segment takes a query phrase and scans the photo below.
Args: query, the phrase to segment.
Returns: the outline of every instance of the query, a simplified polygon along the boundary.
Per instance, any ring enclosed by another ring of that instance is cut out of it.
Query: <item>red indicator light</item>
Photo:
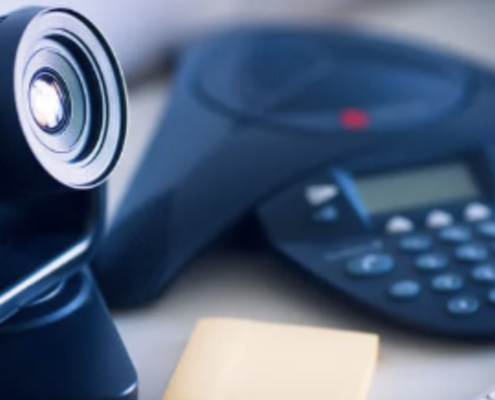
[[[366,128],[370,125],[370,119],[368,114],[364,111],[360,109],[349,108],[342,111],[340,115],[340,122],[342,126],[346,129],[353,130],[358,130]]]

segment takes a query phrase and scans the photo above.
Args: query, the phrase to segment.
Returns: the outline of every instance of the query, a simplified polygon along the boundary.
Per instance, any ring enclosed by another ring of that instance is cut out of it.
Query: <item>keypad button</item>
[[[388,273],[394,268],[395,264],[393,258],[388,255],[384,254],[368,254],[353,260],[348,264],[347,269],[348,273],[353,276],[358,277],[363,277],[363,278],[380,276]]]
[[[434,210],[428,214],[426,220],[426,224],[428,228],[433,229],[445,228],[453,224],[454,220],[453,216],[445,211],[439,210]]]
[[[389,290],[389,294],[393,299],[398,300],[407,300],[412,299],[416,297],[420,294],[421,288],[420,284],[413,280],[404,280],[396,282],[390,286]]]
[[[479,263],[485,261],[488,257],[488,249],[484,245],[475,243],[463,245],[456,249],[455,253],[458,260],[463,262],[474,263]]]
[[[495,266],[493,265],[482,265],[477,267],[472,270],[472,277],[476,282],[485,283],[495,283]]]
[[[459,296],[449,301],[447,306],[448,310],[452,315],[465,316],[476,314],[480,307],[480,301],[476,297],[472,296]]]
[[[424,271],[436,271],[444,269],[447,267],[448,261],[447,257],[443,254],[439,253],[430,253],[419,256],[416,260],[415,264],[418,269]]]
[[[339,196],[340,192],[338,187],[334,185],[326,183],[316,184],[308,186],[305,191],[305,196],[306,200],[310,206],[317,207],[329,202],[333,200]]]
[[[436,277],[432,280],[432,287],[435,291],[440,292],[454,292],[459,290],[463,287],[464,283],[463,279],[460,275],[454,274],[443,274],[445,275],[440,275]]]
[[[331,224],[337,222],[340,216],[339,211],[335,206],[331,205],[327,205],[316,211],[313,215],[313,220],[318,223],[327,224]]]
[[[401,216],[395,216],[390,219],[387,223],[386,228],[387,233],[392,235],[403,234],[412,232],[415,228],[414,223],[409,219],[405,217]]]
[[[468,228],[464,227],[456,226],[451,227],[447,228],[441,230],[438,235],[441,240],[446,243],[450,243],[455,244],[464,243],[470,240],[472,236],[471,232]]]
[[[471,203],[466,207],[464,215],[465,219],[470,222],[474,222],[483,221],[488,219],[492,216],[492,212],[491,208],[481,203]]]
[[[477,230],[483,237],[491,239],[495,239],[495,222],[493,221],[488,221],[478,225]]]
[[[425,235],[410,235],[404,237],[400,239],[399,244],[400,249],[407,252],[422,252],[427,251],[431,248],[432,244],[431,238]]]
[[[492,289],[488,294],[488,301],[493,305],[495,305],[495,289]]]

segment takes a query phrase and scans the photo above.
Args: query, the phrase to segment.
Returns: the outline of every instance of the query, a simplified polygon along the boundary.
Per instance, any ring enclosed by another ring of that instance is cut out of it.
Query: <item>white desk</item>
[[[297,274],[275,259],[262,255],[223,253],[210,256],[192,265],[190,269],[158,303],[146,309],[116,315],[116,321],[139,373],[141,382],[141,400],[160,400],[186,338],[197,318],[212,316],[231,316],[273,321],[372,331],[380,333],[382,340],[381,358],[369,400],[469,400],[471,396],[495,383],[495,346],[479,346],[454,344],[416,336],[367,318],[352,310],[299,279]],[[376,27],[444,44],[495,65],[495,0],[400,1],[396,0],[369,4],[357,12],[339,16],[343,20]],[[134,90],[131,94],[132,115],[131,136],[123,162],[111,184],[111,209],[121,200],[129,175],[150,139],[150,133],[162,106],[165,81],[153,81]]]

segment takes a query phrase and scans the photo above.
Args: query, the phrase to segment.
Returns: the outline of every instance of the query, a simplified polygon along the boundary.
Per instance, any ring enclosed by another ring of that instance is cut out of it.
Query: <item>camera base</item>
[[[0,326],[0,398],[14,400],[137,400],[137,377],[133,366],[90,273],[88,267],[62,283],[36,302],[20,311],[13,317]]]

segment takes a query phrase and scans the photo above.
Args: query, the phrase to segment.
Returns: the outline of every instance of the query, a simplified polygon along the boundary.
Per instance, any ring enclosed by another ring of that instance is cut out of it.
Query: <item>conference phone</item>
[[[365,32],[315,29],[258,28],[244,29],[204,39],[186,49],[182,55],[170,102],[153,142],[93,266],[107,300],[114,307],[134,307],[156,299],[191,261],[204,251],[249,224],[242,243],[261,242],[261,248],[268,249],[313,278],[330,293],[379,316],[428,333],[465,338],[494,337],[495,328],[495,75],[487,68],[455,55],[380,38]]]

